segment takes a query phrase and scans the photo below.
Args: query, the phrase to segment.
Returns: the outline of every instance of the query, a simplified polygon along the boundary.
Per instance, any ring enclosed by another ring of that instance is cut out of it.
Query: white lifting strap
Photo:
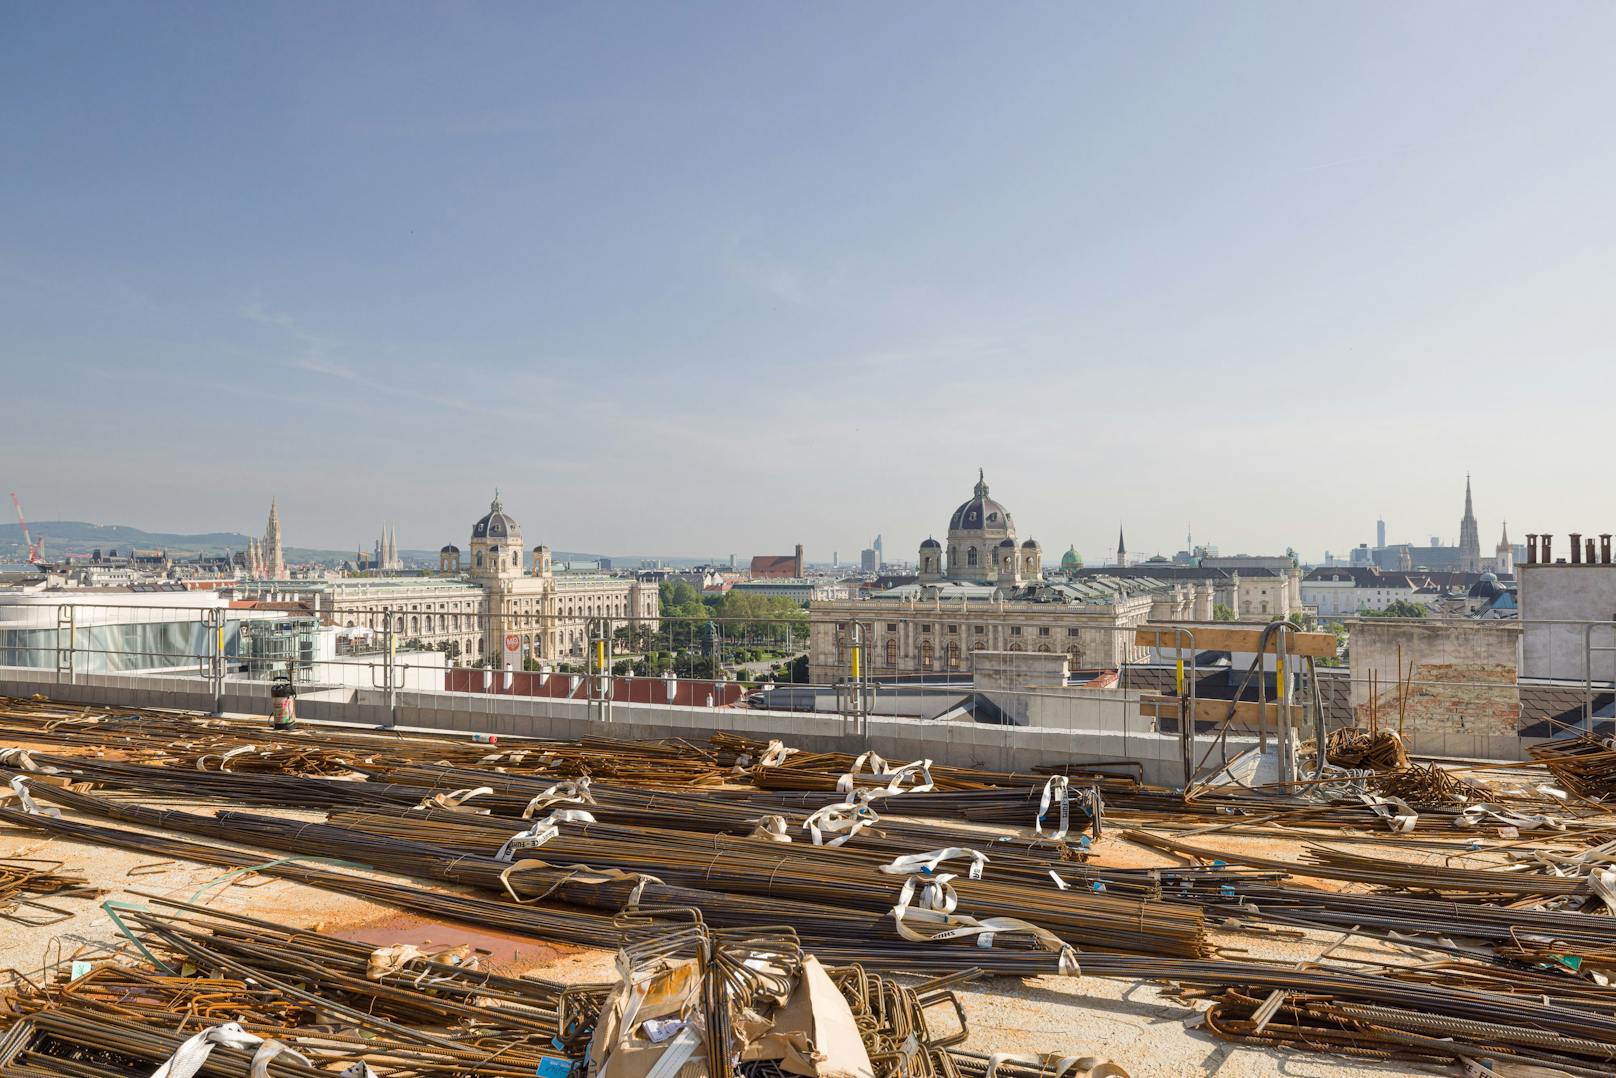
[[[766,814],[755,823],[754,828],[748,837],[765,839],[772,842],[789,843],[793,840],[788,832],[788,825],[784,816],[776,814]]]
[[[192,1078],[201,1069],[216,1046],[221,1045],[242,1050],[259,1047],[265,1043],[263,1038],[246,1032],[238,1022],[228,1022],[197,1033],[181,1044],[170,1057],[152,1073],[151,1078]]]
[[[522,817],[526,819],[555,803],[597,804],[590,790],[590,781],[586,775],[576,780],[569,780],[555,783],[534,797],[525,808]]]
[[[291,1048],[283,1042],[275,1039],[268,1039],[263,1042],[255,1053],[250,1066],[250,1078],[269,1078],[269,1063],[278,1056],[285,1054],[312,1068],[312,1062],[301,1053]]]
[[[782,765],[789,755],[799,752],[800,750],[784,746],[779,740],[769,740],[767,747],[758,760],[757,766],[761,768],[777,767]]]
[[[1359,794],[1358,799],[1366,805],[1378,816],[1386,820],[1390,829],[1395,833],[1407,833],[1413,831],[1419,818],[1418,813],[1403,800],[1395,797],[1382,797],[1377,795]],[[1460,826],[1464,826],[1463,822],[1455,821]]]
[[[1562,831],[1566,829],[1566,823],[1557,817],[1547,814],[1540,815],[1519,813],[1484,803],[1469,805],[1462,809],[1455,820],[1455,826],[1463,828],[1475,828],[1488,821],[1505,826],[1512,826],[1522,830],[1544,829]]]
[[[595,823],[595,819],[591,813],[578,809],[559,809],[552,812],[542,820],[535,822],[526,830],[511,836],[494,855],[496,860],[510,862],[517,852],[542,847],[559,834],[559,825],[563,823]]]
[[[915,877],[910,877],[900,894],[898,904],[892,909],[896,930],[906,939],[917,942],[940,941],[975,937],[979,947],[992,948],[998,934],[1026,935],[1041,949],[1057,955],[1057,969],[1062,975],[1075,976],[1080,974],[1076,949],[1046,929],[1021,919],[1001,916],[979,919],[947,910],[929,909],[911,903],[915,895]],[[936,926],[938,930],[933,932],[918,932],[910,923],[925,926]]]
[[[42,766],[35,761],[28,750],[18,747],[0,748],[0,767],[16,768],[23,771],[50,774],[60,773],[60,769],[48,765]]]
[[[434,808],[456,809],[473,798],[494,793],[492,787],[483,786],[457,790],[447,793],[439,793],[423,799],[415,807],[419,809]]]
[[[930,772],[931,760],[921,760],[892,769],[885,760],[871,750],[857,757],[852,768],[838,779],[836,790],[845,795],[852,795],[857,788],[857,780],[863,776],[876,781],[886,780],[886,785],[880,792],[888,796],[908,792],[925,792],[933,790],[935,786]],[[870,768],[866,775],[863,770],[867,762]],[[912,779],[916,780],[906,787],[904,783]]]
[[[816,846],[839,847],[859,833],[863,828],[877,822],[880,817],[864,803],[841,802],[819,808],[805,820],[804,828],[809,832],[812,844]]]
[[[1058,828],[1051,832],[1048,837],[1054,840],[1063,840],[1068,830],[1070,821],[1069,790],[1069,778],[1064,775],[1054,775],[1044,785],[1035,822],[1035,834],[1044,835],[1043,825],[1045,817],[1053,803],[1058,806]]]
[[[935,871],[938,866],[944,862],[963,857],[971,859],[971,864],[967,872],[968,878],[974,880],[982,878],[983,870],[989,859],[981,852],[973,849],[960,847],[949,847],[923,853],[899,856],[887,864],[879,867],[879,871],[885,874],[911,874]]]
[[[53,818],[61,818],[61,812],[54,807],[39,808],[29,792],[27,776],[19,775],[10,780],[10,787],[17,797],[22,810],[26,813],[32,815],[42,815]]]

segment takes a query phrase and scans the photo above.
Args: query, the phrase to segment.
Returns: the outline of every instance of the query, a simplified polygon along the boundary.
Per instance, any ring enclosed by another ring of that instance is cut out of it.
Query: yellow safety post
[[[856,681],[860,676],[860,645],[854,644],[851,650],[851,677]]]
[[[605,665],[606,661],[605,654],[605,640],[602,638],[595,641],[595,664],[597,673],[605,673]]]

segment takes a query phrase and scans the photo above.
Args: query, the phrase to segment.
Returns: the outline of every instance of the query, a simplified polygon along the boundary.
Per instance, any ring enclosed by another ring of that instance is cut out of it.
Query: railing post
[[[391,728],[397,726],[397,707],[396,636],[393,617],[390,613],[385,621],[384,687],[385,687],[387,711],[387,726]]]
[[[61,684],[65,680],[68,685],[76,684],[76,607],[72,604],[61,604],[58,608],[58,616],[55,646],[55,682]],[[64,655],[63,642],[63,633],[65,629],[67,645]]]
[[[213,715],[223,715],[224,651],[225,612],[222,608],[210,611],[211,662],[210,677],[213,700]]]

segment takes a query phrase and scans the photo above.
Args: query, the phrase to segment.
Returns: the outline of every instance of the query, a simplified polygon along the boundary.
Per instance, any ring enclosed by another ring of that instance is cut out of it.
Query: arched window
[[[479,637],[477,643],[477,652],[480,656],[485,654],[486,648],[486,639]]]
[[[410,620],[410,630],[412,635],[420,633],[420,620],[418,616],[412,616]]]
[[[967,567],[976,567],[978,563],[977,549],[974,546],[967,549]]]
[[[520,553],[516,550],[513,550],[511,557],[511,562],[512,566],[519,566]]]
[[[949,643],[947,651],[947,661],[949,669],[958,670],[961,665],[961,659],[959,645],[955,643]]]
[[[483,555],[482,551],[477,551],[475,554],[475,565],[480,568],[483,566]]]
[[[1024,645],[1019,642],[1015,642],[1010,645],[1009,650],[1012,652],[1020,652],[1024,651]]]
[[[1037,649],[1039,653],[1047,654],[1051,653],[1051,648],[1046,644],[1040,644]]]
[[[885,664],[889,667],[896,667],[897,663],[898,647],[897,639],[889,637],[885,643]]]
[[[1077,669],[1082,667],[1082,659],[1080,647],[1072,646],[1067,651],[1070,668]]]
[[[395,621],[395,626],[394,628],[395,632],[403,632],[405,627],[404,619],[402,616],[398,616]]]
[[[346,623],[346,628],[355,628],[355,622],[350,618]]]
[[[932,665],[934,656],[932,643],[929,640],[922,643],[921,652],[921,663],[923,668],[929,670]]]

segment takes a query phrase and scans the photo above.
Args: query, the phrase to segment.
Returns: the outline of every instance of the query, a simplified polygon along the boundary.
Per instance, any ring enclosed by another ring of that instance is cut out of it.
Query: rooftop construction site
[[[200,669],[87,674],[76,648],[53,670],[9,666],[0,681],[0,845],[8,934],[0,1073],[23,1075],[539,1075],[543,1078],[694,1075],[1021,1078],[1093,1075],[1425,1073],[1609,1075],[1616,1067],[1616,842],[1616,748],[1587,729],[1560,728],[1508,761],[1420,755],[1408,714],[1431,706],[1411,673],[1357,724],[1332,718],[1320,687],[1335,638],[1282,624],[1130,628],[1126,646],[1183,660],[1154,691],[1025,681],[1030,655],[980,652],[970,693],[995,700],[1000,722],[882,715],[857,660],[825,714],[788,714],[715,700],[650,703],[620,692],[599,633],[596,672],[562,681],[579,693],[516,699],[493,670],[478,691],[361,691],[226,673],[223,647]],[[1197,696],[1198,658],[1216,648],[1252,658],[1226,699]],[[1107,731],[1101,703],[1071,703],[1110,692],[1130,714]],[[1093,711],[1065,729],[1046,720],[1055,706]]]

